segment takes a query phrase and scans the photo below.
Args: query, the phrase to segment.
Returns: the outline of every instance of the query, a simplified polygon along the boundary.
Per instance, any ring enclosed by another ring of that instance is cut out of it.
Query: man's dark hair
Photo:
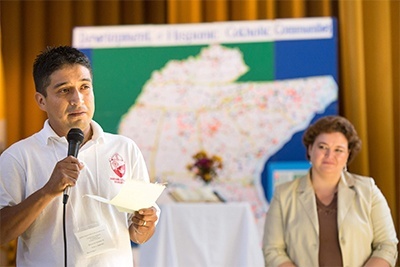
[[[50,77],[52,73],[62,68],[67,65],[79,64],[85,67],[89,70],[92,76],[92,69],[91,64],[89,60],[86,55],[77,49],[69,46],[59,46],[57,47],[48,47],[37,56],[34,62],[33,67],[33,75],[36,91],[47,97],[46,89],[50,83]]]

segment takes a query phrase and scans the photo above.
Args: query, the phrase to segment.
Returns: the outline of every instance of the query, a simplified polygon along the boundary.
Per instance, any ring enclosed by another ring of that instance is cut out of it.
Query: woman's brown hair
[[[325,133],[330,133],[339,132],[343,134],[346,138],[348,142],[348,148],[349,152],[348,163],[350,163],[359,152],[361,149],[361,141],[352,123],[345,118],[340,116],[326,116],[319,119],[306,130],[303,136],[303,143],[305,146],[307,153],[307,159],[310,159],[308,152],[309,146],[313,144],[318,135]]]

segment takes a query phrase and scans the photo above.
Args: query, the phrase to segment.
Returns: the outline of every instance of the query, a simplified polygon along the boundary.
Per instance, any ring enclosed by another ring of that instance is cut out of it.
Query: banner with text
[[[194,24],[93,27],[77,27],[73,33],[73,45],[88,55],[93,64],[96,105],[95,119],[108,131],[123,134],[133,139],[142,151],[153,180],[170,184],[169,188],[197,186],[204,184],[212,188],[229,201],[250,201],[257,218],[263,217],[274,188],[274,174],[267,171],[268,165],[275,162],[307,162],[301,139],[302,134],[309,124],[318,117],[338,112],[337,28],[335,18],[318,18],[223,22]]]

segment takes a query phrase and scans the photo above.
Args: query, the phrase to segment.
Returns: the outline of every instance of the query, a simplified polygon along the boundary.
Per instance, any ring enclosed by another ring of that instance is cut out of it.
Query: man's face
[[[52,73],[50,77],[50,84],[46,89],[47,93],[47,97],[44,97],[41,93],[36,93],[35,97],[39,107],[47,113],[50,125],[55,132],[60,136],[65,136],[71,128],[79,128],[84,132],[85,136],[90,132],[90,123],[93,117],[94,111],[94,95],[91,75],[89,70],[85,67],[79,64],[68,65]]]

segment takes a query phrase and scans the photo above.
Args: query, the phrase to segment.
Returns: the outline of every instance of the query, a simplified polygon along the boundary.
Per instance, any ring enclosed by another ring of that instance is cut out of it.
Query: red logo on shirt
[[[125,173],[126,167],[125,163],[122,157],[117,153],[115,153],[109,160],[111,167],[114,172],[117,176],[121,178],[123,177]]]

